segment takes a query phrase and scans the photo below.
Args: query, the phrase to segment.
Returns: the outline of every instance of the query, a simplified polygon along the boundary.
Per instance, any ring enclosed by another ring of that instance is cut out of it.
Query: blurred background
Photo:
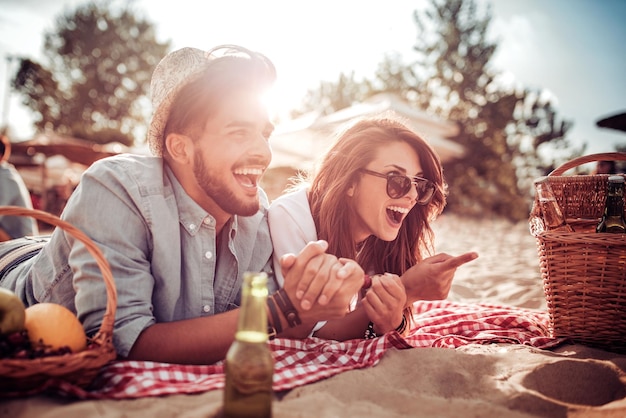
[[[276,64],[279,78],[272,100],[277,130],[271,142],[275,157],[263,183],[271,199],[279,195],[295,172],[312,168],[313,159],[330,143],[334,131],[350,118],[393,110],[434,145],[441,156],[450,190],[447,212],[477,217],[493,215],[515,221],[527,220],[532,200],[532,180],[576,156],[626,149],[626,133],[621,122],[599,123],[603,119],[626,112],[626,58],[622,44],[626,36],[626,2],[619,0],[448,0],[381,1],[361,0],[327,1],[234,0],[226,2],[166,1],[77,1],[0,0],[0,66],[1,128],[13,143],[10,162],[23,174],[37,207],[58,214],[84,169],[95,160],[121,152],[148,153],[144,138],[151,111],[148,97],[150,77],[155,65],[167,52],[185,46],[207,49],[219,44],[234,43],[265,53]],[[577,173],[593,173],[594,165],[578,167]]]

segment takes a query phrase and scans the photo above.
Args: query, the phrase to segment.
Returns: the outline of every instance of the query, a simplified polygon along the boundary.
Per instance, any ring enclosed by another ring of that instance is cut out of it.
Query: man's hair
[[[272,62],[262,54],[250,51],[241,47],[228,46],[229,50],[227,55],[220,56],[210,61],[206,68],[195,80],[184,86],[174,99],[164,131],[161,143],[161,153],[165,148],[162,144],[169,133],[180,133],[192,136],[201,132],[208,119],[217,109],[223,99],[235,91],[248,91],[252,93],[261,95],[271,87],[276,79],[276,71]]]

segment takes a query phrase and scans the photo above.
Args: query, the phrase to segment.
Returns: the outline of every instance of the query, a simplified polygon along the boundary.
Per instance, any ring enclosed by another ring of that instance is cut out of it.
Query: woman
[[[446,203],[446,186],[439,158],[429,144],[399,121],[388,117],[361,119],[339,135],[334,144],[323,157],[315,175],[298,179],[291,191],[275,200],[270,207],[268,215],[276,262],[286,253],[297,253],[307,242],[322,239],[328,242],[328,253],[344,258],[355,259],[371,278],[371,286],[363,291],[352,312],[343,319],[317,325],[314,336],[340,340],[377,336],[392,330],[405,333],[410,318],[412,303],[419,299],[443,299],[447,296],[456,267],[475,258],[477,254],[469,253],[456,257],[441,254],[424,259],[434,252],[431,222],[441,213]]]

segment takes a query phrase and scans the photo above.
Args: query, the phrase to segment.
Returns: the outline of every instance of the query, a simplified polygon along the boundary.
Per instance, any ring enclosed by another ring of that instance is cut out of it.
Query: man
[[[257,184],[272,158],[268,142],[273,127],[260,97],[275,81],[275,67],[265,56],[236,46],[222,46],[208,52],[186,47],[167,55],[155,69],[151,85],[154,114],[148,130],[148,141],[154,157],[122,155],[98,161],[86,170],[61,217],[84,231],[99,245],[108,261],[117,286],[118,300],[113,340],[118,354],[126,358],[178,363],[213,363],[223,358],[234,337],[243,272],[248,271],[272,271],[272,249],[266,215],[267,198]],[[13,289],[27,305],[45,301],[60,303],[76,311],[89,335],[98,330],[105,308],[105,289],[97,265],[81,243],[57,228],[48,244],[31,260],[13,267],[2,281],[2,286]],[[295,303],[301,325],[291,322],[286,312],[278,315],[280,324],[271,324],[285,336],[305,337],[317,320],[344,316],[352,294],[363,284],[363,271],[352,261],[339,260],[325,253],[324,243],[312,243],[297,256],[287,256],[282,265],[285,276],[284,290],[289,300]],[[270,293],[278,289],[278,283],[271,282]]]
[[[13,165],[8,162],[11,152],[11,145],[6,135],[0,135],[0,206],[17,206],[32,209],[33,207],[29,192],[22,178]],[[4,216],[0,215],[0,242],[29,235],[34,235],[38,234],[38,228],[34,219],[26,217]]]

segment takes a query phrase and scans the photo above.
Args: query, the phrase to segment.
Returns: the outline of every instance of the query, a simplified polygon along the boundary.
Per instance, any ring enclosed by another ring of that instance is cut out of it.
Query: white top
[[[281,196],[272,202],[268,210],[268,220],[274,252],[274,268],[277,282],[283,287],[284,281],[279,262],[280,257],[288,253],[298,254],[309,242],[318,240],[317,232],[313,220],[307,195],[308,189],[304,185],[298,189]],[[322,321],[317,323],[310,335],[325,325],[327,321]]]
[[[268,210],[268,219],[274,251],[274,262],[276,279],[282,287],[284,279],[280,269],[279,258],[288,253],[298,254],[306,245],[309,241],[317,241],[317,233],[311,213],[307,194],[308,188],[303,186],[297,190],[283,195],[274,200],[271,204]]]

